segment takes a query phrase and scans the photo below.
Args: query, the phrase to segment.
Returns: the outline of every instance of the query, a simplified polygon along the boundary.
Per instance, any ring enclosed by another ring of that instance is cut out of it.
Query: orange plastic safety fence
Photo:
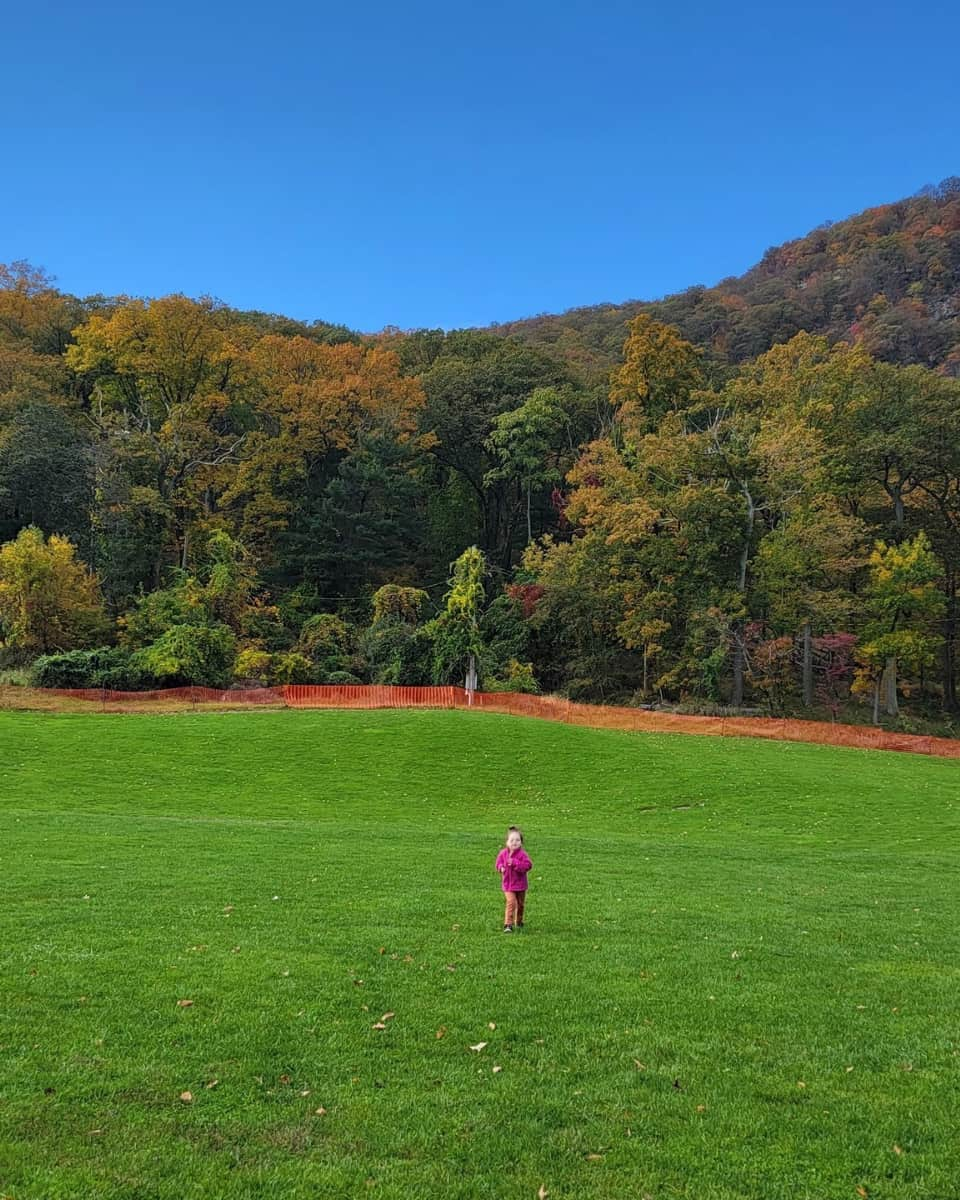
[[[463,689],[455,687],[411,687],[376,685],[286,685],[283,690],[284,699],[289,706],[299,708],[393,708],[424,707],[449,709],[467,706],[468,695]]]

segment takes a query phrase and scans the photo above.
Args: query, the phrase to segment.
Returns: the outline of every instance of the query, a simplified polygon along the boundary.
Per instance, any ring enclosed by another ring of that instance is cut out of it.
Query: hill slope
[[[767,251],[759,263],[740,277],[728,279],[713,287],[697,286],[662,300],[576,308],[559,315],[545,315],[495,326],[495,332],[552,349],[587,371],[609,367],[617,359],[624,339],[624,323],[643,310],[679,327],[686,338],[703,347],[718,361],[736,363],[754,357],[803,329],[836,339],[860,337],[876,357],[901,364],[917,363],[960,375],[960,179],[951,178],[910,198],[871,209],[836,223],[822,225],[805,236]]]

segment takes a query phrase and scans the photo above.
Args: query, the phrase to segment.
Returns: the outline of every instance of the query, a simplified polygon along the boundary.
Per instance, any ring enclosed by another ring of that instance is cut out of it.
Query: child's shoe
[[[514,928],[510,925],[505,925],[503,931],[505,933],[512,933]]]

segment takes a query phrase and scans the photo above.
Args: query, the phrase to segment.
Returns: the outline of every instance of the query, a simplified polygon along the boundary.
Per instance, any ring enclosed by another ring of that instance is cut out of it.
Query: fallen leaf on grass
[[[193,1006],[194,1002],[192,999],[181,999],[177,1001],[177,1006],[183,1008],[187,1008]]]
[[[447,1031],[446,1027],[441,1026],[436,1032],[435,1037],[439,1040],[444,1036]]]
[[[588,1153],[585,1157],[586,1161],[602,1161],[603,1155],[600,1153]]]
[[[372,1025],[372,1029],[377,1030],[384,1030],[388,1026],[383,1022],[377,1022]]]
[[[315,1115],[319,1116],[323,1116],[327,1114],[327,1111],[325,1107],[322,1106],[315,1110]]]
[[[193,1102],[193,1094],[189,1091],[185,1091],[180,1094],[179,1098],[182,1103],[188,1104]]]
[[[894,1153],[900,1157],[903,1153],[902,1148],[898,1144],[894,1144],[892,1148]]]
[[[538,1190],[537,1196],[537,1200],[547,1200],[548,1194],[549,1194],[544,1184]]]
[[[496,1029],[496,1023],[494,1022],[489,1022],[488,1024],[488,1028],[492,1031]]]
[[[219,1083],[219,1079],[212,1079],[205,1084],[205,1088],[209,1090],[215,1089]]]
[[[96,1136],[102,1134],[103,1130],[98,1128],[88,1131],[88,1136]],[[12,1198],[9,1199],[12,1200]]]
[[[634,1059],[634,1062],[637,1069],[642,1071],[646,1069],[646,1065],[641,1061],[637,1059]]]
[[[386,953],[386,948],[384,947],[380,947],[378,951],[379,954],[382,955]]]
[[[499,1065],[495,1065],[492,1069],[492,1073],[497,1073],[501,1072],[503,1068]]]
[[[486,1042],[480,1042],[474,1045],[470,1045],[469,1049],[478,1053],[482,1051],[488,1043]]]
[[[291,1076],[288,1074],[281,1074],[279,1077],[279,1081],[281,1085],[289,1085],[291,1081]]]
[[[396,1015],[391,1011],[384,1014],[381,1018],[382,1021],[387,1021],[391,1019]]]
[[[706,1111],[706,1105],[702,1104],[698,1104],[696,1108],[697,1113],[702,1113]]]
[[[868,1194],[867,1190],[861,1186],[858,1186],[856,1190],[858,1196],[860,1196],[863,1200],[867,1200]]]
[[[806,1083],[802,1080],[797,1082],[797,1089],[806,1089]]]

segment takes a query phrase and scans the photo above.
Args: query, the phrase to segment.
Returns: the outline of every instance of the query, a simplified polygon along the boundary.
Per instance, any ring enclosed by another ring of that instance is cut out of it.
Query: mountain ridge
[[[557,314],[545,314],[487,326],[491,332],[555,351],[586,375],[607,371],[617,360],[626,334],[625,323],[643,311],[673,325],[717,362],[735,364],[753,358],[802,330],[825,335],[832,341],[861,339],[878,359],[905,364],[918,363],[960,377],[960,178],[951,177],[904,199],[874,206],[839,221],[826,221],[806,234],[768,249],[756,265],[711,287],[700,284],[660,299],[578,306]]]

